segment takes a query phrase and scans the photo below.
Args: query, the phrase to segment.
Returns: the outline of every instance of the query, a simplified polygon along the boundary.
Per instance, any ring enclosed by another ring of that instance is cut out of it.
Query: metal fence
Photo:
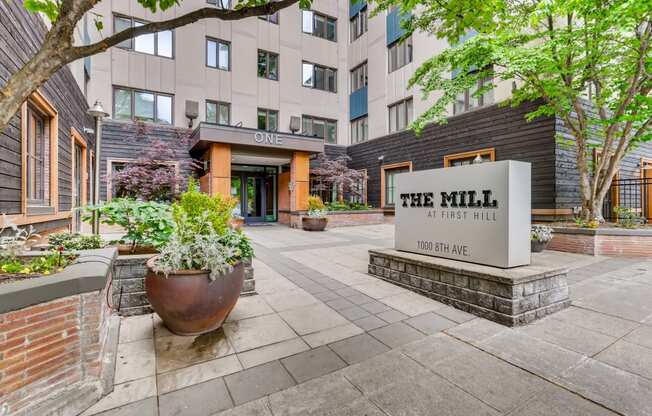
[[[616,207],[627,208],[638,214],[649,222],[652,215],[652,178],[637,178],[633,179],[617,179],[613,180],[610,191],[605,199],[603,206],[603,214],[604,218],[610,221],[615,221],[618,219],[614,209]]]

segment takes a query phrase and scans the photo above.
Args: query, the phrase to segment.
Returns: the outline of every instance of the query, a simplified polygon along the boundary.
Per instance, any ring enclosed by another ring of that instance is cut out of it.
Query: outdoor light
[[[87,110],[87,114],[95,118],[96,125],[95,132],[95,156],[94,160],[93,199],[93,205],[98,205],[99,203],[100,176],[101,154],[100,156],[101,142],[101,127],[102,119],[109,115],[104,110],[101,103],[98,99],[92,108]],[[99,214],[94,210],[92,221],[92,233],[99,236]]]
[[[483,163],[483,160],[480,154],[479,154],[474,158],[473,163],[474,164],[478,164]]]

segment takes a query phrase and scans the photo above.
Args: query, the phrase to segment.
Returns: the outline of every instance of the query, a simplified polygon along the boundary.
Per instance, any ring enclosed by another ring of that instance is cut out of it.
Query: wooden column
[[[230,196],[231,178],[231,148],[230,144],[218,143],[212,143],[209,150],[210,158],[210,195],[214,195],[218,194]]]
[[[290,211],[300,211],[308,209],[309,183],[309,153],[295,151],[292,156],[290,176],[291,174],[291,183],[293,187],[290,194]]]

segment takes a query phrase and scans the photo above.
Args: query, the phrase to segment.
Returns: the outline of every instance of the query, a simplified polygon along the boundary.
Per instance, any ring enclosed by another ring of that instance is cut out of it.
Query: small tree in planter
[[[317,167],[313,168],[310,173],[317,176],[318,183],[315,187],[316,190],[323,191],[331,189],[335,189],[336,193],[336,200],[342,202],[344,199],[344,195],[347,194],[353,197],[362,198],[362,190],[359,185],[365,178],[365,173],[348,167],[347,162],[352,159],[347,156],[341,156],[334,159],[328,159],[322,152],[317,159]]]
[[[174,229],[167,244],[161,248],[160,255],[148,260],[148,273],[145,280],[146,292],[152,306],[172,332],[182,335],[195,335],[211,331],[220,327],[238,300],[244,281],[244,261],[253,257],[253,252],[249,240],[240,230],[234,230],[229,226],[235,201],[228,197],[210,196],[199,191],[192,180],[188,189],[172,207],[173,213]]]
[[[531,229],[531,252],[542,252],[547,246],[552,239],[553,230],[551,227],[544,225],[533,225]]]
[[[308,212],[307,216],[302,217],[302,226],[305,231],[324,231],[328,221],[326,208],[322,200],[319,196],[310,196],[308,199]]]

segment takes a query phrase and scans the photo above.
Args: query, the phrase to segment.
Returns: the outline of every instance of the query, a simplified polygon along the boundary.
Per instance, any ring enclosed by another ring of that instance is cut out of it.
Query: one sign
[[[395,247],[399,250],[504,268],[530,264],[531,167],[529,163],[514,161],[501,161],[399,174],[396,179],[395,204]]]
[[[283,145],[283,139],[277,133],[267,132],[254,132],[254,139],[255,143],[260,144],[278,145],[279,146]]]

